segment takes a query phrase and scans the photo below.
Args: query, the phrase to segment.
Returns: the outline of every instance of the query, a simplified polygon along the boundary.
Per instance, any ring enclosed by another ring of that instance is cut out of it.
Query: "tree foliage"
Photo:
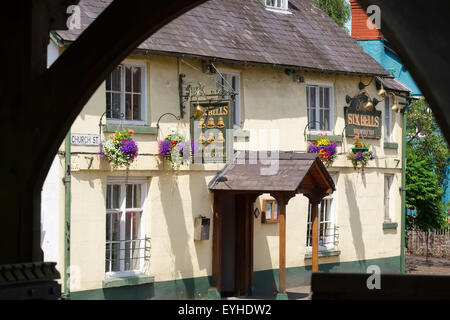
[[[450,156],[450,151],[444,137],[442,136],[440,128],[436,122],[431,110],[424,99],[420,99],[412,104],[407,114],[407,143],[408,151],[415,153],[424,159],[429,159],[432,165],[431,169],[435,170],[439,178],[439,184],[442,184],[444,168],[448,163],[448,159]]]
[[[446,211],[447,207],[442,201],[443,194],[442,183],[444,175],[444,168],[448,163],[450,152],[447,144],[441,133],[432,113],[425,100],[421,99],[412,104],[407,113],[407,147],[406,184],[406,207],[415,209],[417,213],[415,217],[408,217],[407,223],[412,227],[425,231],[441,228],[446,222]]]
[[[408,222],[409,227],[414,227],[424,231],[439,229],[445,224],[445,208],[442,201],[443,191],[439,183],[438,175],[434,170],[430,170],[433,165],[429,159],[422,159],[414,152],[407,152],[406,183],[406,207],[416,209],[416,214],[414,217],[408,216]]]
[[[326,13],[342,28],[346,29],[345,25],[349,20],[351,16],[351,8],[349,4],[346,0],[314,0],[315,3]]]

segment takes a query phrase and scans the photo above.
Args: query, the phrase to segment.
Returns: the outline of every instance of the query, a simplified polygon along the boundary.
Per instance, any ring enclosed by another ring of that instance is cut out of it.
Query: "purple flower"
[[[315,145],[310,145],[307,150],[308,153],[317,153],[319,152],[321,148],[319,146]]]
[[[178,149],[180,152],[181,153],[185,152],[183,151],[188,151],[186,147],[189,146],[184,143],[186,142],[180,142],[177,145]]]
[[[107,155],[105,154],[103,146],[103,143],[100,143],[99,148],[100,146],[100,153],[99,151],[100,158],[104,160],[109,161],[109,159]]]
[[[365,153],[361,153],[359,152],[354,156],[353,160],[356,161],[360,161],[365,155]]]
[[[165,140],[161,140],[163,141],[159,141],[159,152],[160,156],[164,158],[170,153],[172,145],[171,141]]]
[[[307,151],[309,153],[319,153],[321,149],[322,150],[324,150],[331,158],[337,151],[337,144],[335,143],[329,143],[328,145],[324,146],[318,146],[314,144],[309,145]]]
[[[328,145],[323,147],[324,150],[331,156],[332,156],[336,153],[337,149],[337,147],[336,143],[329,143]]]
[[[196,141],[194,140],[191,141],[181,142],[177,145],[181,153],[188,152],[192,152],[190,153],[194,154],[198,152],[198,145]]]
[[[192,154],[193,154],[197,153],[199,149],[198,144],[195,140],[192,140],[191,142],[191,146]]]
[[[137,146],[134,140],[130,139],[125,139],[127,140],[123,140],[120,147],[121,152],[126,155],[135,155],[137,152]]]
[[[137,146],[134,140],[130,139],[123,139],[120,145],[120,150],[124,155],[129,157],[129,161],[133,162],[134,158],[137,156],[138,150]]]

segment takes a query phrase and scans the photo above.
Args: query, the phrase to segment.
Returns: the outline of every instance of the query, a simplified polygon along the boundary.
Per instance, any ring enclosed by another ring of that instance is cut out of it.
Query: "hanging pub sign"
[[[227,150],[232,147],[233,140],[232,129],[233,124],[232,109],[232,102],[229,100],[208,100],[206,101],[195,101],[191,102],[191,135],[198,144],[199,150],[194,161],[196,162],[200,159],[202,163],[207,162],[226,162]]]
[[[375,107],[371,101],[368,105],[369,98],[363,93],[351,98],[347,97],[347,101],[351,105],[344,108],[346,131],[346,135],[350,137],[358,136],[366,138],[381,139],[382,117],[382,112],[375,109]]]

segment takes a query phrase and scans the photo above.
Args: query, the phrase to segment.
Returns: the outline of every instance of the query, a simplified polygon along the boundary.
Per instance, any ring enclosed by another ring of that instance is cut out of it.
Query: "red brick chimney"
[[[351,32],[354,39],[359,40],[377,40],[382,36],[379,30],[375,28],[370,30],[367,26],[367,22],[369,17],[366,12],[357,0],[350,0],[351,7],[352,11],[352,28]]]

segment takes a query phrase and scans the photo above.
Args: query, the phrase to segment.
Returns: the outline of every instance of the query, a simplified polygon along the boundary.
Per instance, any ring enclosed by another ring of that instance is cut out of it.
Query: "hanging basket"
[[[135,159],[138,155],[138,148],[136,143],[132,137],[134,133],[133,129],[128,131],[117,132],[109,136],[108,140],[100,145],[100,154],[101,158],[110,163],[113,168],[128,167]]]
[[[165,139],[158,141],[158,153],[162,159],[166,159],[172,164],[173,168],[178,168],[182,164],[187,164],[192,162],[192,156],[198,152],[198,144],[194,140],[190,141],[185,141],[184,136],[177,132],[168,135]]]
[[[360,136],[356,136],[354,137],[355,141],[353,145],[352,152],[347,155],[347,158],[352,161],[353,166],[355,170],[359,167],[364,170],[370,160],[374,160],[375,156],[372,151],[369,151],[369,149],[370,145],[362,141],[360,141]]]
[[[322,161],[327,167],[331,166],[334,161],[336,157],[337,153],[336,147],[337,147],[336,143],[332,142],[321,134],[319,134],[319,138],[318,141],[314,141],[311,145],[310,144],[307,150],[308,153],[317,153]]]

